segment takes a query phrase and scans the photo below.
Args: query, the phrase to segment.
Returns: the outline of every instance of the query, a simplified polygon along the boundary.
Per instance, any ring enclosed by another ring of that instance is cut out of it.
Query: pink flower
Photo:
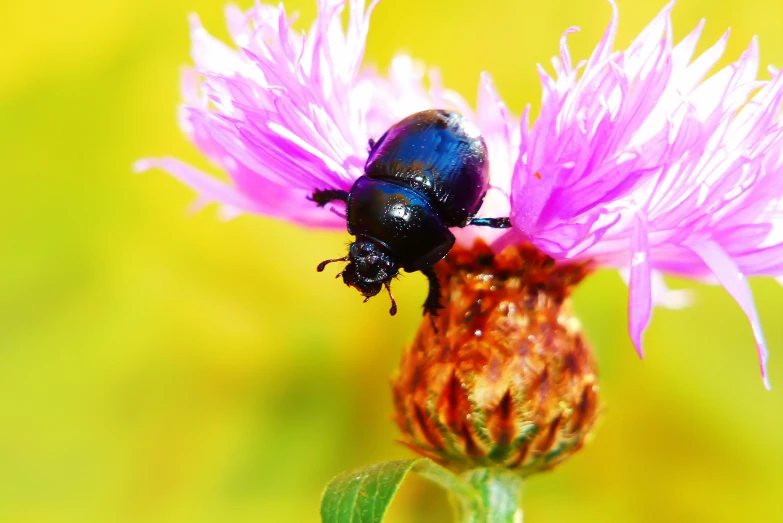
[[[494,216],[508,216],[511,176],[518,146],[518,124],[512,121],[486,73],[481,79],[478,108],[475,114],[458,94],[441,88],[436,70],[430,72],[431,90],[423,88],[423,68],[404,55],[394,59],[387,77],[362,64],[370,14],[377,0],[365,10],[365,0],[319,0],[319,14],[308,34],[292,31],[292,18],[287,17],[283,8],[258,3],[246,13],[231,5],[226,9],[229,29],[237,48],[229,47],[208,34],[194,14],[191,19],[192,54],[196,67],[185,72],[182,84],[184,102],[179,123],[187,135],[216,166],[230,175],[232,184],[224,183],[174,158],[140,160],[135,169],[162,168],[194,188],[200,195],[199,203],[220,202],[229,216],[239,212],[260,214],[305,225],[345,229],[345,220],[337,213],[322,209],[306,199],[316,189],[350,189],[354,181],[362,175],[370,139],[378,139],[389,127],[412,113],[431,108],[456,109],[478,126],[488,144],[492,166],[491,183],[498,188],[487,196]],[[351,13],[345,32],[340,15],[347,4]],[[465,231],[462,241],[470,239]]]
[[[456,230],[458,241],[468,245],[478,234],[498,248],[525,239],[560,261],[588,259],[626,274],[630,288],[629,325],[632,340],[641,356],[642,337],[655,304],[683,306],[683,296],[664,288],[662,272],[718,281],[736,300],[752,323],[765,385],[767,352],[746,275],[773,275],[783,281],[783,130],[777,118],[783,95],[783,75],[771,68],[772,80],[757,80],[758,51],[755,39],[738,61],[706,78],[725,49],[727,35],[698,57],[692,59],[703,23],[677,45],[672,45],[670,3],[624,52],[613,50],[618,10],[612,1],[613,19],[589,60],[572,65],[565,33],[552,77],[539,67],[543,90],[541,113],[531,127],[527,109],[520,122],[510,116],[487,74],[481,76],[477,108],[474,112],[459,95],[442,87],[436,71],[429,71],[430,89],[423,88],[424,69],[404,55],[394,59],[387,76],[361,65],[373,2],[366,10],[363,0],[319,0],[319,15],[308,33],[295,33],[282,7],[259,4],[245,13],[232,6],[226,10],[234,48],[211,37],[194,16],[191,20],[194,68],[184,73],[182,87],[185,102],[179,119],[184,132],[230,180],[228,184],[173,158],[140,160],[136,170],[161,167],[198,191],[200,204],[220,202],[228,215],[247,212],[312,226],[345,229],[340,210],[325,211],[306,199],[316,189],[348,189],[363,172],[369,139],[377,139],[388,127],[416,111],[433,108],[456,109],[477,125],[489,147],[491,186],[480,215],[511,217],[514,228],[510,232],[475,227]],[[351,13],[344,31],[340,15],[347,4]]]
[[[766,372],[767,351],[746,275],[783,275],[783,128],[777,118],[783,96],[783,75],[771,68],[772,80],[757,80],[758,48],[755,38],[738,60],[704,80],[725,49],[728,33],[694,60],[693,55],[704,22],[678,44],[673,46],[669,3],[625,51],[613,51],[618,11],[614,3],[611,23],[588,61],[573,66],[565,40],[564,34],[553,78],[540,69],[543,88],[542,112],[531,127],[523,122],[520,152],[512,183],[512,222],[517,231],[556,259],[592,259],[601,264],[629,271],[629,326],[633,342],[641,356],[641,338],[651,316],[657,271],[716,280],[734,297],[751,322],[765,385],[769,387]]]

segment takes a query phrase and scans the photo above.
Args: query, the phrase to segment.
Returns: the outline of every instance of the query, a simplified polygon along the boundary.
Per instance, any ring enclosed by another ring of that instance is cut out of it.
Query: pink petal
[[[721,284],[737,302],[750,321],[753,334],[756,342],[762,378],[764,385],[767,389],[771,389],[767,374],[767,367],[768,353],[763,334],[755,307],[751,290],[744,275],[739,269],[731,258],[721,247],[713,242],[708,241],[689,246],[706,264]]]
[[[652,287],[650,253],[646,222],[641,215],[635,215],[634,219],[631,238],[630,254],[629,301],[629,328],[632,341],[640,358],[644,357],[642,345],[642,336],[650,320],[652,311]]]
[[[254,208],[254,204],[236,191],[233,187],[177,159],[169,157],[155,159],[142,159],[134,163],[133,168],[134,172],[141,173],[156,168],[167,171],[178,179],[198,192],[200,201],[204,203],[221,202],[250,213]]]

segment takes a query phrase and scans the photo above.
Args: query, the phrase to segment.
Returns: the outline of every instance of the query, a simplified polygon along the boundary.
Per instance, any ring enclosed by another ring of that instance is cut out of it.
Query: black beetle
[[[370,141],[370,153],[364,169],[365,174],[358,178],[349,192],[337,189],[317,190],[309,198],[321,207],[332,201],[346,202],[348,232],[356,237],[346,257],[323,261],[317,268],[320,273],[328,263],[340,261],[349,262],[341,273],[344,283],[360,291],[367,301],[385,286],[392,302],[390,314],[396,314],[396,304],[391,294],[390,283],[402,267],[407,272],[421,271],[429,279],[429,290],[423,311],[436,317],[441,307],[439,282],[432,266],[447,255],[456,240],[448,228],[474,225],[502,228],[510,227],[509,218],[473,218],[481,206],[488,187],[489,167],[486,144],[474,126],[458,113],[444,110],[427,110],[409,116],[388,129],[377,142]]]

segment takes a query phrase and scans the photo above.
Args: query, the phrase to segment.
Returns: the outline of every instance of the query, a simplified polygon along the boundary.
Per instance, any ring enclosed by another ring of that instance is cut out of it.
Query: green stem
[[[463,474],[462,478],[474,488],[479,495],[479,499],[452,494],[452,498],[455,509],[457,523],[523,523],[522,509],[519,505],[522,486],[522,479],[518,474],[502,468],[477,468]]]

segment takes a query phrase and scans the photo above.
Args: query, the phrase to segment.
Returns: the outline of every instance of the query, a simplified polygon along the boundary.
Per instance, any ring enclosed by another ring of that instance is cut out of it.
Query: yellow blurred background
[[[390,319],[384,298],[362,305],[359,295],[314,270],[317,262],[341,252],[348,235],[310,231],[250,215],[222,223],[212,208],[190,217],[185,211],[194,194],[161,172],[133,176],[129,166],[141,156],[173,154],[206,168],[206,162],[182,136],[175,122],[180,67],[190,62],[186,14],[196,10],[209,30],[224,39],[223,0],[80,0],[44,3],[4,0],[0,24],[0,156],[5,204],[0,207],[3,252],[0,273],[0,522],[317,522],[320,491],[332,476],[346,469],[411,455],[396,443],[387,378],[417,325],[426,284],[420,276],[407,277],[396,287],[401,314]],[[592,444],[555,472],[530,479],[525,490],[526,522],[783,521],[783,324],[780,311],[783,289],[769,279],[752,282],[771,352],[772,393],[762,388],[750,329],[738,307],[721,289],[674,280],[675,285],[695,287],[696,306],[682,311],[656,310],[646,338],[647,360],[637,360],[626,331],[627,290],[615,273],[604,272],[591,277],[578,291],[575,303],[600,360],[605,415]],[[490,70],[503,97],[518,115],[527,101],[537,108],[541,97],[534,64],[550,62],[563,29],[578,24],[583,30],[569,40],[575,59],[586,58],[608,23],[611,7],[602,0],[420,2],[416,0],[384,0],[373,15],[366,62],[386,67],[395,51],[406,51],[442,69],[445,83],[474,100],[480,70]],[[762,63],[783,66],[783,3],[766,0],[723,1],[682,0],[673,13],[675,37],[682,38],[703,17],[709,19],[700,50],[733,26],[727,56],[734,61],[754,33],[760,35]],[[407,483],[392,508],[389,522],[448,522],[450,517],[445,497],[424,481]],[[619,45],[625,46],[664,3],[620,0]],[[300,12],[303,29],[315,15],[315,0],[290,0],[286,9]]]

